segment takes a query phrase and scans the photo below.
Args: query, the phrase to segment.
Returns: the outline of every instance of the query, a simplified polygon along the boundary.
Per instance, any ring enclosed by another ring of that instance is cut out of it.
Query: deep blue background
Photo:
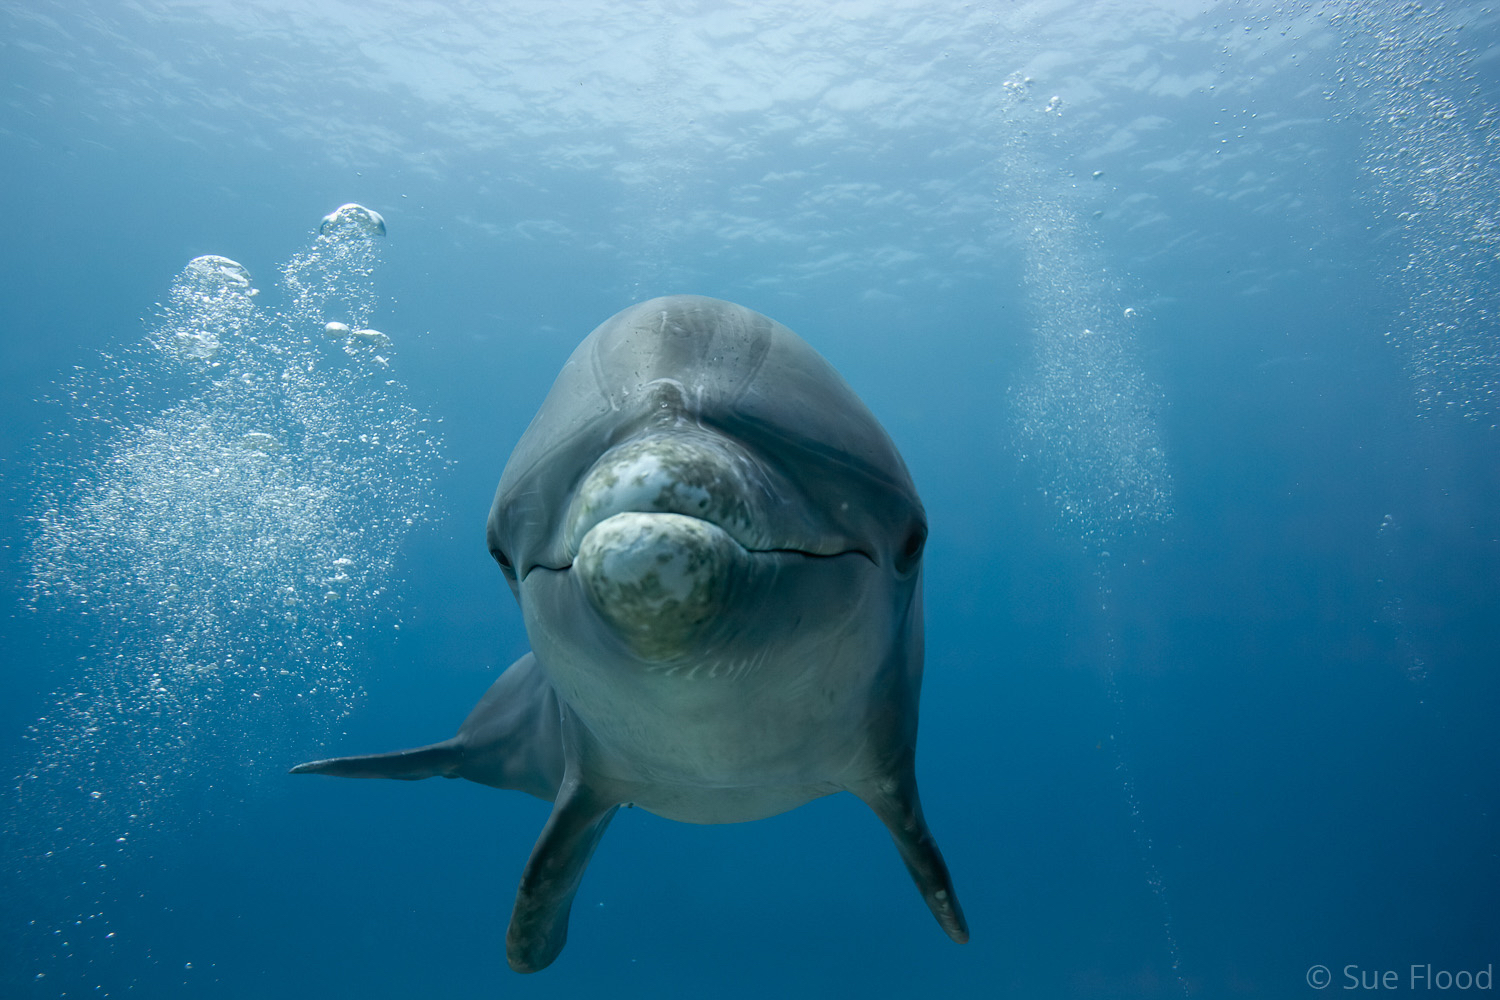
[[[1456,384],[1470,417],[1430,404],[1410,370],[1424,336],[1410,323],[1421,292],[1453,302],[1491,374],[1500,351],[1493,227],[1500,219],[1495,20],[1475,9],[1403,17],[1400,4],[1237,5],[1058,3],[1031,12],[878,2],[838,14],[725,5],[580,5],[557,23],[524,5],[407,14],[375,5],[357,17],[313,4],[70,9],[37,2],[3,6],[0,219],[0,471],[5,476],[2,744],[13,775],[32,767],[25,728],[101,657],[82,622],[24,605],[37,441],[65,413],[38,401],[75,367],[141,337],[173,277],[192,256],[217,252],[243,262],[273,297],[275,266],[305,244],[318,217],[351,199],[383,211],[391,231],[378,280],[400,380],[444,424],[451,465],[434,487],[443,516],[406,539],[398,584],[401,639],[358,651],[367,695],[332,732],[308,732],[295,758],[421,744],[447,735],[498,671],[527,648],[518,613],[482,543],[482,522],[506,456],[576,341],[629,301],[679,290],[730,298],[781,319],[831,359],[897,439],[928,507],[927,644],[920,764],[924,800],[974,929],[961,949],[933,927],[879,824],[846,795],[753,825],[698,828],[627,812],[611,826],[578,897],[568,947],[555,968],[525,979],[505,969],[502,940],[516,879],[547,810],[533,799],[455,783],[384,784],[283,778],[279,766],[181,799],[179,813],[86,887],[53,870],[8,871],[0,911],[0,991],[8,995],[399,997],[470,991],[533,995],[1220,997],[1303,995],[1309,965],[1387,969],[1478,969],[1500,960],[1500,727],[1500,403]],[[1159,390],[1151,415],[1171,474],[1171,517],[1076,524],[1042,490],[1045,465],[1018,458],[1014,387],[1026,384],[1043,319],[1027,255],[1028,199],[1062,207],[1087,232],[1054,263],[1086,300],[1139,307],[1125,360]],[[1434,181],[1432,214],[1412,223],[1393,214],[1420,192],[1375,171],[1385,149],[1452,144],[1452,132],[1391,124],[1402,81],[1452,98],[1471,146],[1465,174]],[[823,64],[827,85],[752,108],[703,80],[760,80],[746,52],[780,78]],[[423,90],[448,51],[498,76]],[[116,939],[68,928],[104,899]],[[1015,71],[1036,77],[1022,112],[997,97]],[[863,106],[835,93],[866,80],[891,87]],[[1153,84],[1157,71],[1182,75],[1181,93]],[[1052,92],[1066,98],[1061,118],[1038,110]],[[533,62],[509,65],[512,30]],[[371,39],[410,56],[381,64]]]

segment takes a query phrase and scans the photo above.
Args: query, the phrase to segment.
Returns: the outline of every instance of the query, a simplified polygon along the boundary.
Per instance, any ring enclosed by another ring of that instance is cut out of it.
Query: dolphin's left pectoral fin
[[[516,972],[536,972],[553,963],[565,944],[571,905],[592,855],[618,807],[618,802],[606,799],[574,780],[566,781],[559,790],[554,807],[524,869],[506,939],[508,963]]]
[[[497,788],[520,790],[551,802],[565,771],[557,695],[532,654],[527,653],[512,664],[492,685],[464,721],[455,737],[421,748],[384,753],[310,761],[291,768],[293,774],[323,774],[341,777],[416,780],[432,777],[462,778]]]
[[[887,827],[910,874],[938,923],[954,942],[967,943],[969,931],[945,862],[923,816],[914,771],[907,766],[878,780],[851,788],[876,814]]]
[[[436,776],[454,777],[463,763],[463,751],[456,738],[419,748],[385,753],[318,760],[299,764],[291,768],[289,773],[297,774],[310,773],[353,778],[377,778],[403,780],[419,780]]]

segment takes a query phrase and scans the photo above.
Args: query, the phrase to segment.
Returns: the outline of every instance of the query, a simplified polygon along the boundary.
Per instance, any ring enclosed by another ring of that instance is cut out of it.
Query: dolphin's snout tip
[[[611,516],[593,527],[584,537],[573,567],[591,603],[622,640],[641,658],[658,661],[672,658],[691,647],[700,629],[728,605],[731,577],[745,551],[728,533],[713,523],[680,514],[627,512]]]

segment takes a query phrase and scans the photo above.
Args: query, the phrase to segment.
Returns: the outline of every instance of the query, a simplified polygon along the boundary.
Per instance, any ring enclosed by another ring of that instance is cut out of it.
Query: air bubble
[[[380,213],[356,203],[347,203],[324,217],[319,228],[320,235],[337,235],[341,230],[354,229],[372,236],[386,236],[386,228],[384,220]]]
[[[373,329],[361,329],[352,331],[351,336],[357,343],[368,347],[387,348],[391,347],[391,339],[381,331]]]
[[[229,258],[217,255],[205,255],[194,259],[186,266],[183,279],[195,292],[214,291],[223,288],[249,290],[251,283],[250,274],[244,266]]]
[[[241,445],[248,450],[269,453],[280,450],[281,442],[273,435],[264,432],[252,431],[243,435],[240,440]]]

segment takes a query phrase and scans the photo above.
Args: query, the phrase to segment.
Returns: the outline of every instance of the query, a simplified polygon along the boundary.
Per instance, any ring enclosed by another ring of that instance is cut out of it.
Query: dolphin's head
[[[621,659],[659,668],[746,648],[806,620],[811,633],[818,606],[852,609],[862,595],[819,602],[788,578],[808,574],[884,587],[883,603],[908,603],[917,585],[927,522],[904,464],[885,432],[831,366],[789,329],[743,307],[708,298],[677,296],[640,303],[605,322],[577,348],[506,466],[488,521],[488,544],[521,603],[539,658],[554,650],[576,662]],[[795,607],[800,592],[809,606]]]

